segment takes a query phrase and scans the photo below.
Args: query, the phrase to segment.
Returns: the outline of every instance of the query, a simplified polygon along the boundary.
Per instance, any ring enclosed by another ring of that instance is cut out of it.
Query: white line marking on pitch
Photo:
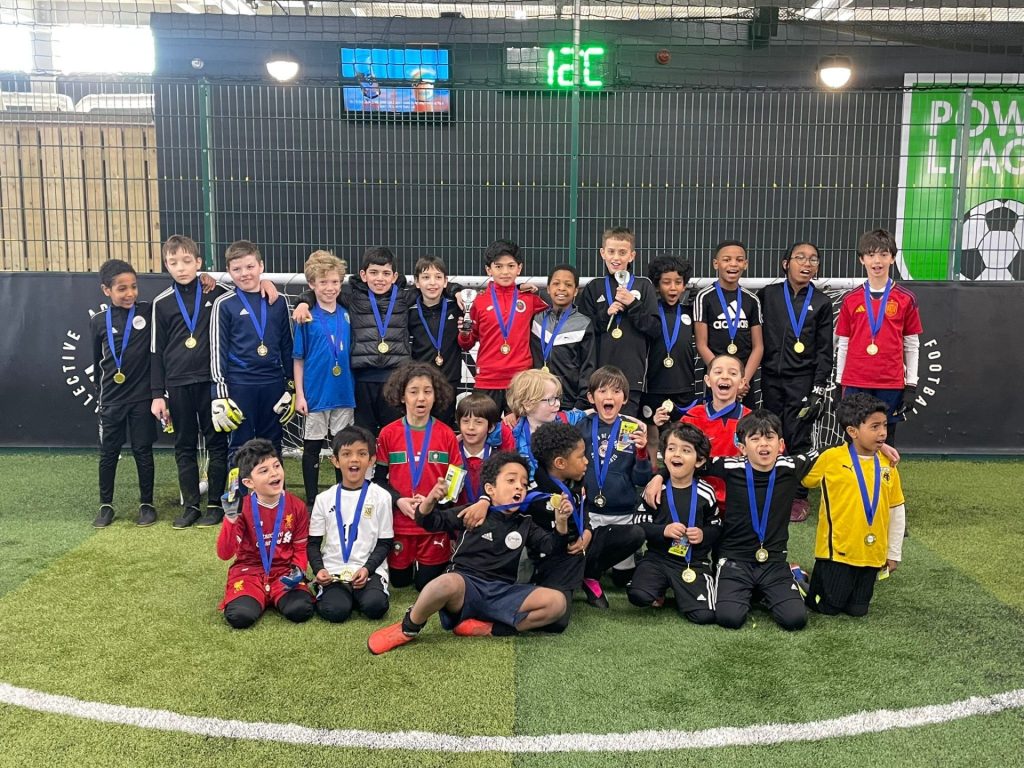
[[[653,730],[614,734],[557,734],[537,736],[461,736],[413,731],[383,733],[363,730],[318,729],[291,724],[263,723],[184,715],[169,711],[85,701],[0,683],[0,702],[40,712],[71,716],[100,722],[213,737],[335,747],[446,752],[493,752],[518,753],[563,752],[636,752],[776,744],[788,742],[813,741],[942,723],[1024,707],[1024,688],[988,696],[980,696],[946,704],[859,713],[833,719],[800,723],[772,723],[743,727],[721,727],[697,731]]]

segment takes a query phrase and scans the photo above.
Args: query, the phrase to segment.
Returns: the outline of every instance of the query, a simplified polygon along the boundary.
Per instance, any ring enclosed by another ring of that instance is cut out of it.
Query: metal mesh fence
[[[601,231],[622,224],[637,232],[640,272],[652,255],[669,252],[689,258],[698,276],[711,276],[711,249],[720,239],[739,238],[749,243],[751,277],[775,276],[782,250],[795,239],[819,244],[824,276],[851,277],[861,273],[853,250],[858,233],[879,226],[899,232],[903,274],[919,278],[1020,279],[1024,259],[1024,120],[1019,76],[1024,62],[1024,3],[1017,0],[825,0],[766,4],[753,2],[457,3],[300,2],[289,0],[82,0],[76,3],[0,0],[0,30],[31,30],[34,45],[28,71],[0,73],[0,251],[3,269],[94,270],[105,257],[129,257],[143,269],[159,269],[159,241],[176,232],[195,236],[213,268],[228,243],[243,237],[260,243],[271,272],[296,272],[312,249],[332,248],[354,266],[365,246],[382,243],[393,247],[407,272],[420,254],[442,255],[453,273],[480,274],[482,249],[494,238],[508,237],[527,247],[527,273],[539,276],[561,261],[576,261],[585,275],[598,273]],[[64,73],[69,24],[149,25],[154,42],[152,74],[132,77]],[[852,90],[827,92],[815,81],[824,61],[838,58],[853,64]],[[296,61],[300,76],[286,85],[272,83],[264,64],[274,57]],[[996,74],[955,78],[938,74],[950,70]]]

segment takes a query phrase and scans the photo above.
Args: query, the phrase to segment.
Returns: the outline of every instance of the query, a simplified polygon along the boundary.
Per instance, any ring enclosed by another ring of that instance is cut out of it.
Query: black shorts
[[[808,607],[823,614],[832,615],[843,613],[853,616],[865,616],[868,611],[879,569],[872,567],[854,566],[825,559],[817,559],[811,575],[806,603]]]
[[[484,580],[464,573],[455,573],[465,581],[464,602],[461,611],[456,615],[443,609],[438,613],[442,627],[449,631],[462,621],[470,618],[501,623],[514,626],[526,616],[519,609],[528,596],[539,587],[535,585],[521,584],[509,584],[504,582]]]
[[[678,612],[683,616],[699,611],[713,611],[715,604],[715,581],[707,563],[692,563],[690,567],[696,572],[697,578],[693,583],[686,583],[682,578],[682,572],[687,567],[685,563],[649,553],[638,564],[627,591],[631,602],[641,601],[637,604],[650,604],[650,600],[664,597],[671,588]]]
[[[735,629],[743,624],[754,601],[762,603],[770,612],[777,624],[788,630],[802,629],[806,622],[806,608],[788,563],[783,561],[773,561],[762,563],[723,559],[718,564],[715,611],[719,625]]]

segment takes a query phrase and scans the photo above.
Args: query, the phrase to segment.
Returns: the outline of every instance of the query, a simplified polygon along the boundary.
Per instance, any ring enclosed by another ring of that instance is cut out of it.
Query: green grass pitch
[[[878,587],[869,618],[858,620],[812,616],[807,631],[786,635],[761,611],[739,632],[688,625],[669,610],[639,611],[613,590],[611,611],[600,613],[577,601],[570,630],[561,637],[525,636],[513,639],[457,639],[442,632],[434,619],[416,642],[384,657],[371,658],[364,643],[375,624],[359,617],[339,627],[315,619],[298,627],[268,613],[252,631],[230,631],[217,611],[227,568],[214,555],[215,530],[171,530],[177,499],[172,456],[157,454],[159,525],[142,530],[133,526],[135,474],[131,459],[121,461],[116,521],[110,529],[94,532],[96,460],[91,454],[6,452],[0,511],[0,683],[78,699],[210,718],[380,732],[417,731],[464,736],[539,736],[547,734],[597,734],[809,723],[870,711],[942,704],[1024,688],[1024,518],[1019,505],[1023,461],[903,461],[909,528],[902,569]],[[108,723],[0,704],[0,766],[210,766],[252,764],[279,766],[687,766],[941,766],[970,761],[972,767],[1024,765],[1024,709],[884,732],[782,744],[631,753],[442,753],[335,747],[215,737]],[[814,517],[792,528],[793,560],[811,563]],[[393,591],[390,622],[414,600],[412,591]],[[291,484],[301,488],[297,463],[287,462]]]

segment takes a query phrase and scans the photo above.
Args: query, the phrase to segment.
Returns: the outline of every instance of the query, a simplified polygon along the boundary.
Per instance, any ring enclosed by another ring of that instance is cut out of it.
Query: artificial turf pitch
[[[377,624],[358,618],[337,627],[316,619],[296,627],[270,612],[251,631],[230,631],[216,610],[227,569],[214,555],[215,530],[171,530],[177,496],[171,456],[157,455],[159,525],[142,530],[133,526],[135,478],[130,458],[119,467],[118,519],[110,529],[93,532],[96,460],[87,453],[5,453],[0,520],[0,682],[80,699],[250,722],[293,723],[315,728],[498,736],[679,730],[819,721],[867,711],[937,704],[1024,688],[1024,516],[1018,506],[1023,462],[903,461],[910,533],[901,569],[878,589],[867,619],[812,617],[807,630],[785,634],[761,611],[739,632],[688,625],[670,610],[640,611],[612,591],[610,612],[596,612],[577,600],[570,629],[560,637],[533,635],[510,639],[458,639],[443,633],[434,619],[416,642],[383,657],[371,658],[364,643]],[[527,754],[386,751],[213,738],[96,722],[2,705],[0,765],[195,766],[255,763],[277,766],[574,766],[783,765],[932,766],[971,760],[973,766],[1024,766],[1024,709],[875,734],[776,745],[654,752]],[[814,517],[792,528],[792,559],[810,565]],[[388,621],[398,620],[414,593],[395,590]],[[299,488],[298,466],[289,461],[290,481]]]

